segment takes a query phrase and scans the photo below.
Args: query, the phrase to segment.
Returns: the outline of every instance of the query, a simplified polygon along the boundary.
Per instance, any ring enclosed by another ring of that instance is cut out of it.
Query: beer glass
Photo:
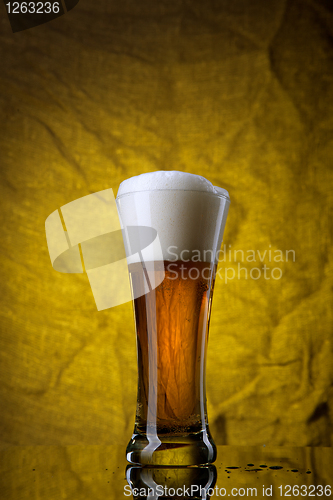
[[[149,250],[141,260],[133,258],[133,252],[125,242],[133,298],[137,339],[138,385],[136,417],[133,435],[127,447],[127,460],[134,464],[157,466],[184,466],[214,463],[216,456],[216,448],[209,430],[206,405],[205,380],[206,356],[210,315],[217,261],[217,253],[220,248],[230,200],[227,192],[220,187],[211,192],[173,188],[169,189],[152,189],[121,194],[116,200],[119,216],[124,227],[150,227],[156,230],[162,252],[154,251],[154,245],[150,245]]]

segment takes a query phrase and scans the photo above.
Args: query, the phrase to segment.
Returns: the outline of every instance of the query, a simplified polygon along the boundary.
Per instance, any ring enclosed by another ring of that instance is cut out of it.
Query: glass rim
[[[163,189],[138,190],[125,193],[116,196],[116,200],[118,200],[126,196],[132,195],[138,193],[146,193],[161,192],[174,191],[191,192],[204,193],[202,194],[214,196],[220,198],[222,198],[230,202],[231,202],[230,197],[225,194],[207,191],[190,189],[183,189],[171,188],[173,189],[165,188],[166,189],[161,188]]]

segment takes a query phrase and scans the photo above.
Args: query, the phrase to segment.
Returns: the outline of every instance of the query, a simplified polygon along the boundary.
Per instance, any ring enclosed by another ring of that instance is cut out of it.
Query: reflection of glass
[[[173,468],[169,467],[153,468],[146,467],[128,466],[126,470],[126,478],[133,494],[133,498],[140,498],[154,500],[166,498],[170,499],[183,498],[191,500],[208,500],[213,494],[213,490],[216,483],[217,475],[216,467],[213,464],[208,466],[194,467],[181,467]]]
[[[144,255],[145,266],[133,259],[133,252],[125,240],[134,299],[138,355],[138,396],[135,429],[127,450],[127,459],[133,463],[149,465],[187,465],[212,463],[216,458],[216,448],[209,431],[206,407],[205,382],[205,369],[209,319],[216,268],[216,254],[220,247],[230,200],[224,190],[214,192],[168,189],[131,192],[117,196],[118,210],[123,226],[149,226],[157,230],[163,253],[163,261],[149,248],[150,255]]]

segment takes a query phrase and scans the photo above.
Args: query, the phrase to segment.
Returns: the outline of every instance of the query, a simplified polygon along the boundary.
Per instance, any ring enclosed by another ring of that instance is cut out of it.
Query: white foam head
[[[227,191],[222,188],[217,188],[210,182],[202,176],[176,171],[157,171],[130,178],[121,183],[117,196],[117,204],[119,215],[124,226],[148,226],[156,229],[163,250],[163,260],[180,260],[180,253],[184,251],[183,258],[191,258],[194,252],[200,252],[201,260],[209,260],[208,256],[204,257],[204,251],[210,249],[216,252],[220,247],[230,199]],[[150,260],[156,260],[152,254]]]
[[[201,176],[178,171],[156,171],[158,172],[147,173],[127,179],[120,184],[117,196],[118,197],[126,193],[141,191],[164,189],[173,190],[187,190],[211,192],[216,192],[216,188],[205,178]],[[217,187],[222,190],[227,197],[228,195],[227,191]]]

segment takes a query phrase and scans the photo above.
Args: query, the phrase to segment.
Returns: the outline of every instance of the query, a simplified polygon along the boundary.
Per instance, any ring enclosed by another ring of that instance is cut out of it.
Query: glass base
[[[134,433],[127,447],[126,453],[128,462],[134,464],[152,466],[166,466],[181,467],[195,465],[204,465],[212,463],[216,460],[216,447],[214,442],[209,433],[201,431],[197,433],[179,436],[157,434],[153,440],[148,440],[146,435]]]

